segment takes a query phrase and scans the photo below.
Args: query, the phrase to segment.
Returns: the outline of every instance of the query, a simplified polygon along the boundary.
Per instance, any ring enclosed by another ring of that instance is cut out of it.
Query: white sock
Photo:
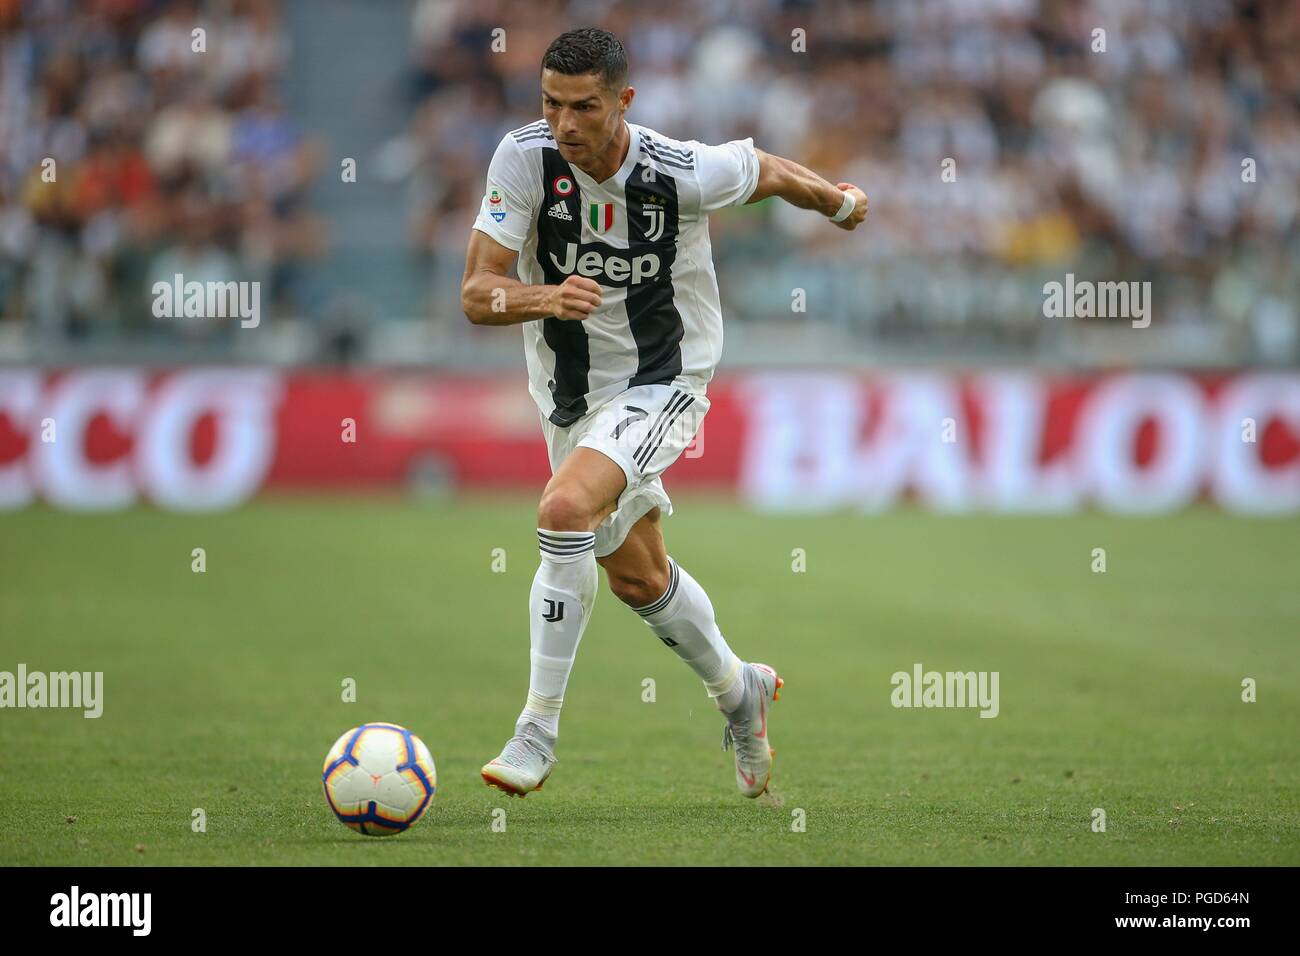
[[[651,604],[635,609],[656,634],[703,680],[708,693],[720,710],[729,711],[739,706],[744,691],[743,662],[732,652],[716,624],[713,607],[707,594],[694,578],[669,557],[670,579],[665,593]]]
[[[531,659],[530,680],[527,701],[516,726],[530,720],[553,738],[558,736],[559,719],[567,683],[581,638],[594,606],[599,581],[594,552],[595,532],[537,530],[541,563],[533,581],[529,600]]]

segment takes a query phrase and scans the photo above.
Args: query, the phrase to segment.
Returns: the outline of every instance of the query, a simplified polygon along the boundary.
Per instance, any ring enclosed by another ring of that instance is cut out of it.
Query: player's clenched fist
[[[553,287],[550,293],[550,303],[552,315],[562,320],[585,320],[602,303],[601,288],[594,280],[571,274],[559,285]]]
[[[865,219],[868,209],[868,199],[862,190],[852,184],[843,182],[836,185],[841,191],[851,193],[855,201],[855,205],[846,218],[833,224],[842,229],[852,230]]]

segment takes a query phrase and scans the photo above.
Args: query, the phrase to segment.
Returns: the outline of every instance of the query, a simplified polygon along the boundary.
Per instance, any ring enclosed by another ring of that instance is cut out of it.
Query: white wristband
[[[830,217],[830,222],[840,222],[847,218],[852,212],[856,205],[856,200],[851,192],[845,191],[842,204],[838,212],[834,216]]]

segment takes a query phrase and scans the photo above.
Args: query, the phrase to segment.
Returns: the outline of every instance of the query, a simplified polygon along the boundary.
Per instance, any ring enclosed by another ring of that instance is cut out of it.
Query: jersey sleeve
[[[480,230],[504,246],[518,252],[523,248],[539,202],[537,186],[531,173],[525,152],[508,134],[502,139],[489,165],[485,191],[473,228]]]
[[[743,204],[753,193],[757,186],[759,173],[759,164],[752,137],[714,145],[691,142],[696,154],[697,174],[701,197],[700,212],[707,213],[716,209]]]

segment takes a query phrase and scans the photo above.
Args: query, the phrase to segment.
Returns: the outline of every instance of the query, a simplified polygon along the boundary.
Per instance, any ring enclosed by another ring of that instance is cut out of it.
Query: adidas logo
[[[572,215],[568,213],[564,202],[556,202],[548,211],[548,216],[567,221],[573,221]]]

